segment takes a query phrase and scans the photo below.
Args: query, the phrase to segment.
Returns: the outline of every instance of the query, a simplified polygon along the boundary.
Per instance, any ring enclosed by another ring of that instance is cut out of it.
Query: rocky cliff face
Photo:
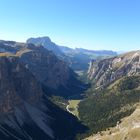
[[[0,57],[0,112],[13,112],[15,106],[18,106],[22,105],[24,101],[30,102],[32,104],[36,104],[40,99],[42,95],[42,92],[41,87],[35,79],[33,75],[30,73],[19,63],[17,58],[15,57],[10,57],[8,58],[4,57]]]
[[[32,44],[28,44],[20,43],[13,42],[13,44],[10,43],[5,41],[1,41],[0,49],[1,48],[5,48],[6,44],[8,47],[4,52],[0,53],[0,56],[5,56],[3,55],[10,56],[14,56],[18,57],[20,61],[36,78],[39,82],[41,82],[44,87],[45,91],[46,89],[50,91],[49,94],[51,93],[57,95],[64,96],[66,97],[79,92],[80,87],[79,86],[81,83],[76,79],[76,75],[68,66],[64,61],[60,60],[51,52],[41,46],[36,46]],[[14,53],[10,50],[14,50]]]
[[[140,51],[135,51],[126,54],[120,55],[116,57],[108,59],[105,59],[98,62],[91,62],[91,64],[88,73],[88,78],[93,81],[95,87],[98,88],[106,86],[120,78],[124,76],[127,76],[140,74]]]
[[[0,59],[0,139],[3,140],[38,140],[42,139],[47,140],[54,140],[58,139],[65,140],[65,139],[69,140],[74,139],[75,134],[82,131],[84,127],[78,123],[77,119],[70,114],[62,110],[49,101],[45,96],[44,92],[43,92],[40,84],[35,77],[20,61],[19,57],[13,56],[1,56]]]
[[[66,63],[60,60],[51,52],[50,52],[42,47],[37,47],[31,44],[27,44],[27,46],[26,48],[30,50],[30,51],[22,53],[20,57],[21,62],[30,70],[33,74],[42,84],[45,88],[49,89],[54,93],[52,94],[68,97],[66,96],[70,96],[72,94],[78,93],[80,88],[79,85],[81,84],[76,78],[76,74],[70,69]],[[72,89],[74,90],[71,90]]]

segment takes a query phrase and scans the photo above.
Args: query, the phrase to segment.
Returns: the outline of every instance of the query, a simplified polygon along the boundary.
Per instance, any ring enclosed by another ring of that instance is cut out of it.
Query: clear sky
[[[0,0],[0,39],[20,41],[24,42],[28,37],[48,36],[55,42],[60,45],[63,45],[71,47],[81,47],[89,49],[93,49],[97,50],[102,49],[121,50],[126,51],[137,49],[140,49],[140,0]]]

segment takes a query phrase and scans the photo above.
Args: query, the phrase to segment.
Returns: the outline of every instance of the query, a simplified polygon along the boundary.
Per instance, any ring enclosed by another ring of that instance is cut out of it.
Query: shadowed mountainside
[[[5,41],[1,41],[0,46],[1,51],[0,56],[14,56],[19,57],[20,62],[25,65],[26,68],[35,76],[37,80],[41,82],[43,87],[45,91],[49,91],[48,94],[58,95],[60,96],[67,97],[77,93],[77,94],[81,91],[81,87],[82,83],[78,80],[77,81],[77,76],[68,66],[64,61],[58,59],[54,54],[43,47],[41,46],[36,46],[32,44],[19,43],[15,42]]]
[[[40,83],[36,79],[34,75],[20,62],[19,58],[15,56],[10,56],[6,57],[1,56],[0,59],[0,116],[0,139],[7,140],[30,140],[32,139],[37,140],[44,139],[48,140],[59,139],[65,140],[65,139],[69,140],[74,139],[75,135],[80,132],[84,131],[85,127],[84,127],[78,122],[76,118],[67,112],[64,111],[59,108],[48,100],[42,90]]]

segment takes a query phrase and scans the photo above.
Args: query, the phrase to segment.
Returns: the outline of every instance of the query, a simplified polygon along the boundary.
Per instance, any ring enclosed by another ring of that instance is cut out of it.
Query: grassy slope
[[[69,110],[78,117],[79,117],[78,108],[78,104],[79,104],[81,100],[69,100]]]
[[[118,121],[122,118],[131,114],[135,110],[135,106],[132,106],[136,103],[139,102],[140,98],[140,91],[138,87],[139,87],[140,83],[140,77],[138,76],[133,76],[131,77],[127,77],[123,78],[118,82],[112,86],[110,86],[111,88],[101,91],[87,99],[79,103],[79,116],[80,118],[83,122],[85,124],[90,128],[90,130],[89,134],[98,132],[99,131],[105,130],[105,129],[116,125],[117,121]]]
[[[110,130],[104,131],[103,131],[99,134],[94,135],[89,137],[90,138],[86,138],[86,140],[98,140],[96,139],[105,140],[123,140],[125,137],[125,140],[139,140],[140,138],[140,104],[138,104],[135,111],[129,116],[121,120],[122,122],[115,127],[111,128],[108,129]]]
[[[2,53],[4,52],[0,53],[0,57],[7,56],[8,57],[13,56],[17,57],[15,56],[19,57],[23,54],[31,51],[32,50],[26,48],[24,49],[23,49],[19,51],[15,54],[6,52],[7,53]]]

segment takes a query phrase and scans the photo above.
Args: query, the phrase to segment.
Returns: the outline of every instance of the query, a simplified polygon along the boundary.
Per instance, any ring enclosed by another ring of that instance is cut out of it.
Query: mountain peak
[[[52,42],[50,38],[47,36],[43,36],[45,37],[40,37],[34,38],[32,37],[26,40],[28,41],[25,42],[30,43],[35,43],[37,45],[41,45],[45,43],[51,43]]]
[[[26,43],[27,42],[29,45],[30,43],[35,45],[38,46],[42,46],[47,49],[51,51],[57,56],[63,56],[64,55],[59,48],[58,45],[57,45],[51,41],[51,39],[47,36],[43,36],[45,37],[31,38],[27,39]]]

